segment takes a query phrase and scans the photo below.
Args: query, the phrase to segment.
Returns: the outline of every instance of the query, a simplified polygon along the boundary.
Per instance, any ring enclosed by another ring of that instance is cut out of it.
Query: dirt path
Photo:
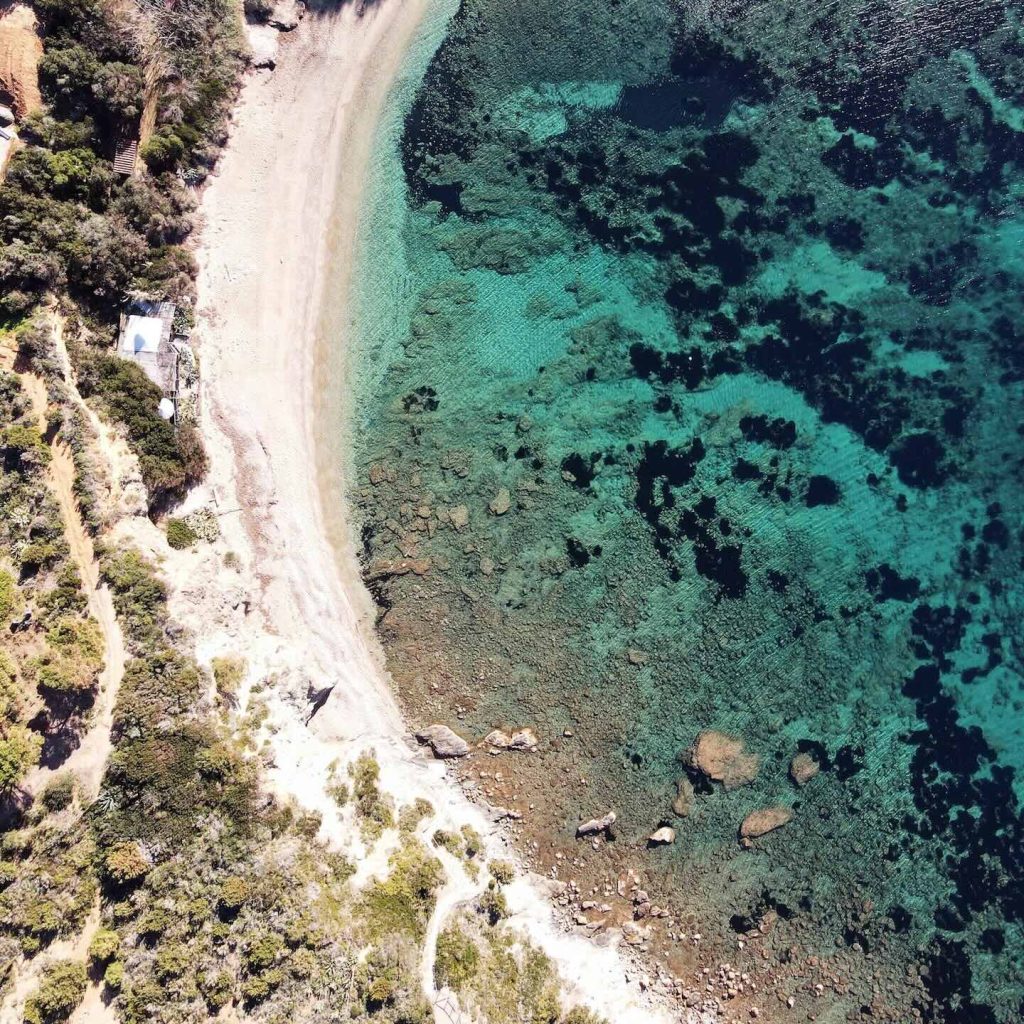
[[[61,766],[60,771],[71,770],[78,777],[83,803],[91,801],[98,794],[105,765],[111,749],[110,736],[114,707],[127,656],[109,588],[99,583],[99,569],[92,541],[85,527],[74,491],[75,467],[71,451],[63,441],[57,440],[52,444],[48,480],[59,506],[72,559],[80,575],[87,598],[89,612],[99,625],[104,639],[104,667],[99,677],[97,696],[88,728],[79,746]],[[35,374],[28,373],[21,376],[42,430],[46,425],[47,396],[45,381]],[[31,773],[27,781],[27,787],[36,792],[45,783],[52,770],[41,768]],[[61,334],[62,322],[57,316],[54,327],[59,351],[63,354]],[[67,380],[75,400],[80,401],[72,381]],[[65,376],[70,376],[64,360]]]
[[[423,992],[433,1009],[435,1024],[472,1024],[471,1018],[460,1011],[457,1000],[449,989],[438,989],[435,983],[434,971],[436,960],[438,938],[452,914],[478,897],[483,888],[483,883],[473,881],[456,858],[442,848],[435,848],[433,852],[442,862],[448,879],[439,894],[427,927],[423,945],[421,965],[421,985]]]

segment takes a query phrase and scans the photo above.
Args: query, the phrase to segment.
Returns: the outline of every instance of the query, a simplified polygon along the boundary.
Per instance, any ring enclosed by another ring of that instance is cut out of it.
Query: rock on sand
[[[683,762],[709,779],[723,784],[727,790],[754,782],[759,768],[758,756],[746,752],[744,742],[740,739],[721,732],[706,730],[700,733],[690,749],[682,755]]]
[[[435,757],[443,759],[464,757],[469,754],[470,750],[469,744],[448,727],[441,724],[434,724],[415,734],[418,741],[431,747]]]
[[[605,831],[611,827],[616,820],[617,816],[614,811],[611,811],[599,818],[592,819],[580,824],[577,828],[576,833],[577,837],[597,834]]]
[[[505,750],[531,752],[537,748],[539,741],[533,729],[529,727],[524,727],[513,731],[509,733],[500,729],[495,729],[485,737],[483,743],[497,750]]]

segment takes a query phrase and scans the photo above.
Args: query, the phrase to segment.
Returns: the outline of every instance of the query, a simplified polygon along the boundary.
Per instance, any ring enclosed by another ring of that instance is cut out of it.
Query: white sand
[[[323,813],[325,839],[351,849],[354,830],[325,791],[331,762],[345,763],[372,746],[381,764],[383,786],[403,803],[423,795],[438,811],[426,829],[472,823],[482,832],[493,831],[444,770],[411,743],[388,683],[371,625],[373,610],[345,530],[337,470],[317,436],[324,346],[345,344],[347,274],[352,262],[363,184],[381,107],[430,0],[385,0],[360,19],[350,5],[329,16],[307,15],[297,30],[281,37],[276,71],[251,73],[240,99],[226,152],[203,197],[197,339],[203,374],[201,424],[211,458],[210,479],[190,497],[188,508],[213,502],[221,514],[222,539],[189,552],[169,552],[161,533],[144,518],[126,519],[118,529],[160,560],[171,584],[171,611],[194,631],[201,661],[220,654],[243,655],[249,663],[248,685],[262,680],[268,712],[268,778],[277,791]],[[516,923],[555,960],[568,987],[615,1024],[638,1024],[671,1019],[644,998],[616,953],[563,930],[538,887],[519,882],[508,889]],[[474,896],[479,886],[455,871],[439,903],[446,911]],[[388,844],[366,852],[356,843],[361,878],[385,869]],[[330,698],[308,726],[308,691],[333,685]],[[226,569],[222,560],[229,549],[241,559],[241,569]],[[489,835],[490,849],[503,856],[500,837]]]

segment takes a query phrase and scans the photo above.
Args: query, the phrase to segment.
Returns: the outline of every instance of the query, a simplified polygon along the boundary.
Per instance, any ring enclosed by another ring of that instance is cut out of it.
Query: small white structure
[[[160,400],[158,407],[158,413],[162,419],[167,420],[173,419],[176,411],[174,402],[171,398],[165,397]]]
[[[168,419],[175,417],[178,387],[177,372],[178,350],[171,337],[174,306],[170,303],[139,302],[134,305],[135,312],[122,316],[118,347],[118,355],[136,363],[153,383],[159,387],[163,397],[159,409],[160,415]]]
[[[164,329],[164,322],[158,317],[152,316],[130,315],[121,336],[121,354],[131,357],[146,353],[156,356],[159,352]]]

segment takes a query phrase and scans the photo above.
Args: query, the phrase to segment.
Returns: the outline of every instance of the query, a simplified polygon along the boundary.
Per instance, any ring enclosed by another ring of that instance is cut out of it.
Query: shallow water
[[[722,948],[773,912],[772,957],[793,945],[822,956],[840,951],[861,984],[818,1019],[864,1013],[872,971],[886,971],[875,1019],[998,1022],[1024,1020],[1022,632],[1022,287],[1024,283],[1024,56],[1018,7],[1005,3],[695,4],[464,0],[409,104],[400,137],[382,140],[361,278],[359,397],[355,460],[367,579],[382,609],[381,632],[402,697],[414,713],[480,737],[495,725],[533,724],[544,742],[522,784],[539,805],[529,830],[570,839],[577,818],[615,806],[621,816],[611,861],[666,821],[679,831],[676,845],[653,853],[660,885]],[[761,761],[754,783],[727,791],[698,777],[693,812],[681,819],[671,809],[684,751],[703,728],[735,734]],[[744,814],[772,804],[794,809],[792,822],[744,850],[735,839]],[[822,771],[801,788],[787,774],[794,754],[810,753]]]

